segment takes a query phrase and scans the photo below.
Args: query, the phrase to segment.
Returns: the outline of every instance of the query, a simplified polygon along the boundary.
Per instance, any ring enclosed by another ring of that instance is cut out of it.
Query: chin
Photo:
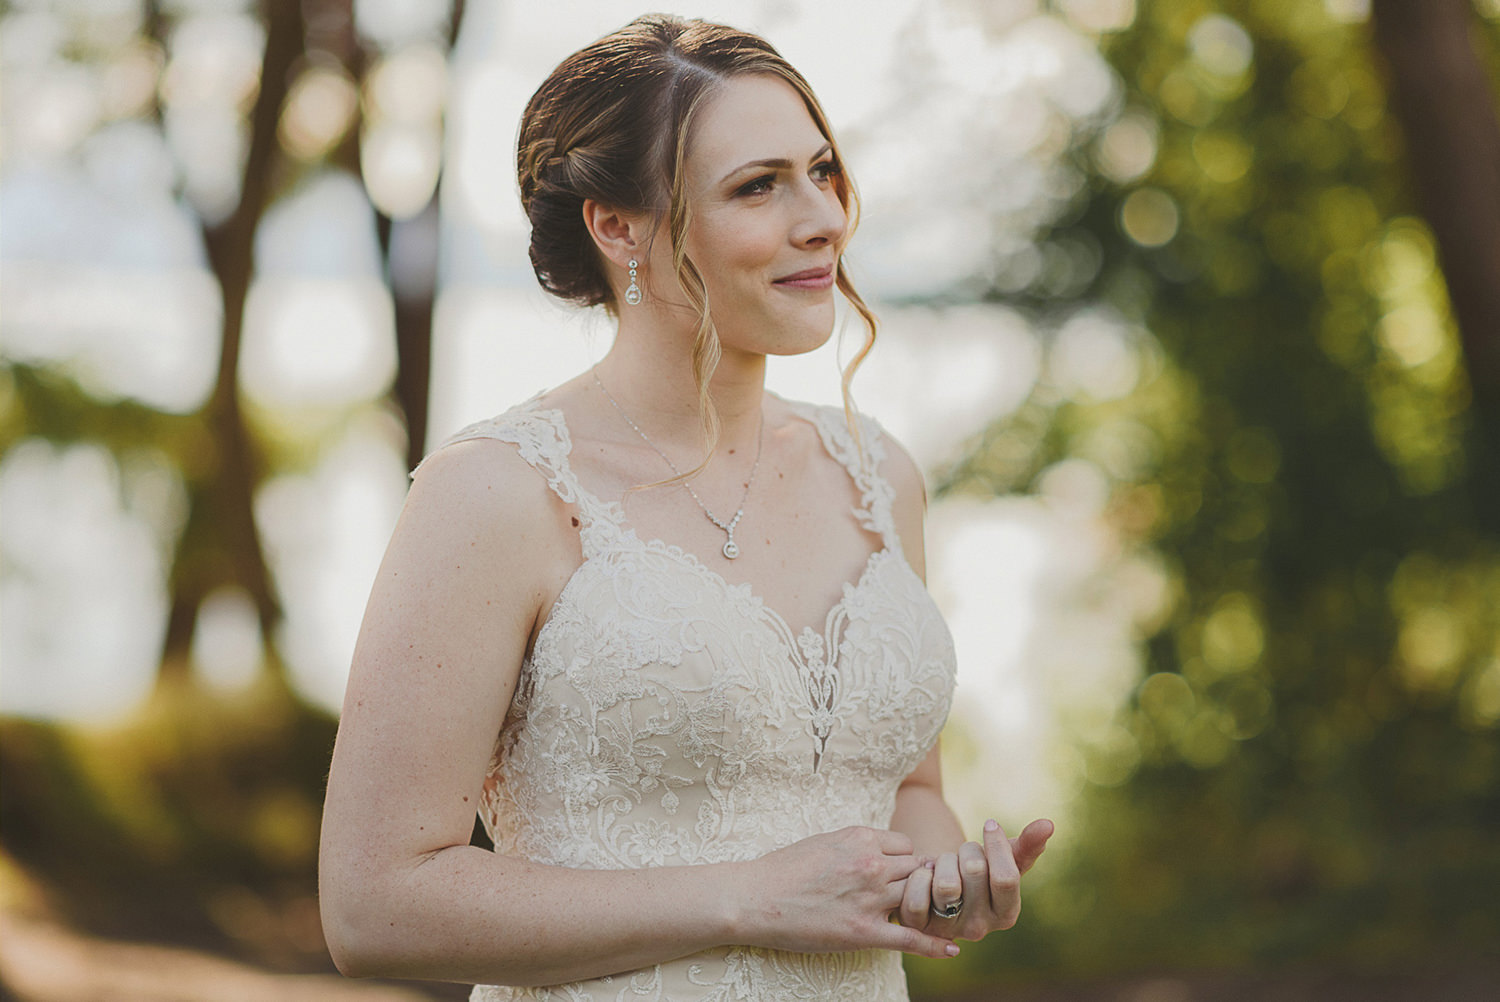
[[[767,348],[766,354],[780,356],[791,356],[805,354],[816,350],[826,344],[832,336],[833,331],[831,322],[826,328],[816,332],[809,332],[806,336],[789,339],[774,346]]]
[[[759,342],[752,349],[768,356],[791,356],[809,353],[823,346],[831,339],[834,329],[834,314],[831,305],[824,315],[819,315],[820,311],[807,311],[795,316],[768,317],[764,329],[775,331],[771,336],[754,339]]]
[[[802,315],[790,318],[780,326],[785,335],[777,340],[786,346],[783,350],[769,351],[768,354],[789,355],[804,354],[815,350],[826,344],[833,336],[835,320],[834,306],[831,297],[821,308],[805,311]]]
[[[735,324],[727,330],[723,325],[719,329],[720,344],[725,351],[739,351],[768,356],[793,356],[809,353],[825,345],[833,336],[835,317],[833,305],[830,301],[824,309],[805,309],[794,311],[759,311],[753,314],[746,312],[730,314],[742,319],[754,316],[760,319]]]

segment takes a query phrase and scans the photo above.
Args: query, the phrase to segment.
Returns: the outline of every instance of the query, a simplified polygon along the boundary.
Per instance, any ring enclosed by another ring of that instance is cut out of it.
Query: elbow
[[[320,900],[323,933],[327,950],[338,972],[347,978],[364,978],[379,975],[378,951],[370,948],[367,936],[362,935],[355,926],[329,906],[326,899]]]
[[[363,959],[360,955],[346,947],[338,946],[330,939],[329,944],[329,952],[335,967],[342,976],[353,979],[362,978],[373,976],[371,972],[363,963]]]
[[[346,978],[362,978],[374,976],[373,966],[369,952],[361,948],[357,939],[350,936],[347,929],[333,927],[325,916],[323,923],[324,937],[328,952],[337,971]]]
[[[325,886],[319,898],[321,922],[326,948],[337,970],[347,978],[366,978],[392,975],[393,960],[392,945],[379,935],[379,926],[392,924],[382,919],[383,911],[374,903],[359,896],[342,893]]]
[[[338,971],[348,978],[427,978],[433,975],[434,963],[442,960],[443,944],[433,939],[424,889],[411,879],[412,869],[368,851],[362,854],[324,852],[319,871],[319,911],[326,950]]]
[[[361,979],[381,976],[385,973],[376,966],[367,964],[365,957],[354,952],[346,950],[335,950],[331,948],[329,953],[333,958],[334,966],[343,977],[351,979]]]
[[[353,979],[374,978],[405,978],[416,976],[407,970],[393,944],[347,926],[333,927],[324,919],[325,942],[334,965],[342,976]]]
[[[331,851],[326,839],[320,854],[318,878],[318,905],[325,947],[336,968],[343,976],[356,979],[393,976],[393,969],[400,961],[401,937],[396,936],[398,923],[392,909],[388,873],[368,855]]]

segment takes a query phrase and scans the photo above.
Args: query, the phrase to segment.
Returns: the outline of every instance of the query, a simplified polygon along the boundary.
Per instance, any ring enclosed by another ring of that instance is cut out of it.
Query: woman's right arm
[[[560,983],[631,970],[728,943],[809,951],[881,947],[938,957],[950,955],[950,941],[886,922],[916,864],[909,839],[898,833],[853,828],[814,837],[752,862],[616,871],[566,869],[489,852],[468,844],[483,779],[537,618],[580,558],[571,514],[509,445],[483,440],[447,447],[432,456],[417,475],[375,582],[357,642],[329,779],[320,850],[320,902],[329,950],[344,974],[525,985]]]

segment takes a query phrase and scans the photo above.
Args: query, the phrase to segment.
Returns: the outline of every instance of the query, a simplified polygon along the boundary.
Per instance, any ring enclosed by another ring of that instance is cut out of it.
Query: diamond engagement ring
[[[952,919],[957,917],[961,913],[963,906],[963,899],[959,900],[940,908],[934,903],[931,907],[931,911],[934,916],[945,919]]]

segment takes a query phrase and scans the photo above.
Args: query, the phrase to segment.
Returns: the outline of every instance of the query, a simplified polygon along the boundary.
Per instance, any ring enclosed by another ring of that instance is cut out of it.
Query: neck
[[[680,334],[661,334],[643,324],[622,322],[613,347],[595,368],[601,381],[624,409],[655,438],[703,448],[699,395],[692,367],[690,340],[685,347]],[[709,383],[709,393],[721,424],[719,449],[738,447],[758,434],[764,389],[765,355],[725,351]]]

